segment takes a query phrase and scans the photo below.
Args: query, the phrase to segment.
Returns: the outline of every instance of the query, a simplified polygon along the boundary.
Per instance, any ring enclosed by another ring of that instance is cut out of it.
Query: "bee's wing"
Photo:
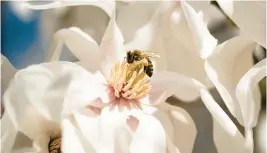
[[[145,51],[144,54],[149,57],[156,58],[160,58],[160,55],[158,53],[147,51]]]

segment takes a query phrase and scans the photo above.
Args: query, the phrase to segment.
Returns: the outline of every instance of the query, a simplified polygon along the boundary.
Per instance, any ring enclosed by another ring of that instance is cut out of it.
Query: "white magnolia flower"
[[[217,40],[212,37],[209,32],[206,25],[206,17],[202,14],[206,14],[210,1],[202,2],[186,2],[182,1],[178,2],[168,1],[170,2],[137,2],[130,5],[125,5],[117,9],[118,12],[116,21],[123,34],[125,42],[125,50],[138,49],[147,50],[155,52],[161,55],[161,60],[154,60],[157,63],[156,70],[170,70],[197,79],[205,85],[209,87],[213,87],[208,78],[204,69],[204,62],[202,58],[208,56],[217,44]],[[79,5],[82,3],[56,2],[48,6],[38,5],[29,5],[35,9],[39,9],[56,8],[62,6]],[[197,92],[187,91],[182,94],[176,95],[181,99],[185,101],[191,101],[200,96]],[[98,4],[98,0],[90,3],[90,5],[95,5],[101,8],[103,7]],[[94,57],[93,61],[98,62],[102,61]],[[111,4],[110,6],[110,10],[114,9]],[[106,7],[102,8],[107,12]],[[81,12],[80,16],[85,14]],[[101,27],[104,25],[100,25],[96,27]],[[99,54],[95,52],[91,54]],[[91,24],[88,23],[89,27]]]
[[[228,1],[222,0],[217,0],[218,3],[222,9],[234,22],[240,29],[241,31],[241,35],[242,35],[257,42],[258,43],[263,46],[266,47],[266,1],[246,1],[226,0]]]
[[[252,128],[256,125],[260,109],[260,103],[261,103],[259,90],[257,86],[260,80],[266,76],[266,58],[254,66],[253,65],[252,56],[252,52],[256,45],[257,44],[247,39],[242,36],[237,36],[219,45],[214,51],[211,56],[206,59],[205,66],[208,75],[213,82],[229,110],[238,121],[241,124],[245,127],[246,145],[250,150],[251,153],[253,149],[253,141]],[[231,145],[235,148],[240,148],[240,146],[235,143],[227,143],[226,146],[221,146],[221,152],[228,152],[231,147],[228,147]],[[239,142],[235,138],[231,141]],[[243,152],[242,148],[239,152]],[[226,143],[219,143],[222,144],[226,144]],[[214,128],[216,131],[216,126]]]
[[[252,128],[256,126],[259,114],[261,103],[260,94],[258,86],[259,81],[266,76],[266,59],[264,59],[254,66],[253,65],[252,52],[256,46],[256,42],[265,47],[266,47],[266,21],[265,23],[266,15],[265,13],[266,9],[265,1],[252,1],[248,2],[238,1],[225,1],[217,0],[220,6],[223,10],[235,23],[240,29],[241,35],[233,38],[219,45],[207,59],[205,63],[205,68],[208,75],[218,90],[228,108],[233,115],[237,119],[239,123],[245,127],[246,146],[249,152],[253,152],[253,137]],[[221,146],[223,153],[228,151],[224,149],[230,148],[228,144],[227,146]],[[234,148],[239,145],[231,143]]]
[[[96,49],[98,50],[95,42],[92,43],[95,45],[89,45],[90,43],[86,43],[86,39],[92,42],[92,40],[89,36],[74,28],[70,28],[69,30],[61,31],[62,34],[58,33],[58,39],[60,35],[66,45],[72,50],[73,54],[77,56],[83,66],[84,67],[92,66],[88,64],[90,60],[86,60],[85,56],[86,57],[90,57],[90,55],[87,51],[90,48],[94,48],[90,50],[95,53],[102,52],[100,51],[93,51]],[[200,90],[205,104],[214,116],[214,119],[217,127],[219,127],[224,130],[225,134],[229,134],[236,133],[238,138],[243,138],[241,134],[233,123],[225,113],[221,109],[212,99],[211,97],[205,89],[201,87],[202,88],[197,88],[197,92]],[[105,48],[101,51],[107,51],[107,55],[113,55],[111,48],[105,49],[109,45],[105,45],[108,41],[105,40],[117,40],[120,45],[118,46],[113,44],[112,46],[116,48],[122,48],[122,38],[119,29],[118,30],[115,23],[112,19],[115,20],[112,18],[105,36],[103,38],[100,47],[101,49]],[[244,149],[244,143],[242,139],[237,141],[238,145],[236,146]],[[165,79],[171,81],[170,77],[176,73],[167,73],[170,75],[164,76]],[[120,53],[116,53],[117,57],[123,57],[125,53],[122,49]],[[155,79],[159,76],[164,74],[159,71],[152,79],[152,84],[154,79]],[[54,55],[52,59],[58,59],[59,54],[60,53],[56,51]],[[216,143],[220,145],[222,139],[216,140],[215,139]],[[74,42],[83,42],[79,46],[75,45]],[[173,80],[179,81],[178,76],[173,78]],[[110,30],[113,32],[109,32],[113,35],[108,35],[109,31]],[[176,92],[180,90],[177,87],[175,91]],[[168,84],[163,83],[161,87]],[[69,37],[74,38],[69,41]],[[120,50],[113,49],[113,51],[118,51]],[[120,56],[121,52],[123,56]],[[109,61],[115,61],[110,59]],[[84,49],[86,47],[86,52]],[[124,117],[124,121],[125,119],[127,117]],[[181,148],[178,146],[179,150]],[[234,149],[232,147],[232,152]],[[175,86],[178,87],[179,85]],[[56,48],[58,47],[53,47]],[[220,134],[222,133],[217,133]]]
[[[191,118],[183,109],[163,103],[167,97],[173,94],[180,95],[182,90],[190,89],[199,92],[204,103],[212,114],[219,125],[229,131],[235,127],[233,123],[212,98],[207,89],[197,80],[172,72],[155,72],[151,79],[142,73],[142,69],[133,72],[129,80],[124,78],[125,69],[128,69],[123,62],[125,54],[122,35],[115,22],[115,16],[113,15],[105,34],[99,47],[89,36],[77,28],[64,29],[58,32],[55,37],[57,41],[61,40],[69,47],[72,52],[80,60],[79,64],[86,68],[95,64],[86,58],[93,57],[92,52],[102,53],[105,59],[102,63],[102,69],[98,68],[99,72],[94,74],[73,63],[65,62],[52,62],[31,66],[18,72],[15,77],[13,82],[5,94],[5,101],[7,113],[5,114],[2,123],[4,127],[1,138],[5,144],[3,149],[10,149],[14,142],[14,134],[17,129],[32,139],[35,147],[48,150],[40,145],[48,146],[50,137],[54,135],[58,136],[60,132],[59,126],[61,125],[62,137],[62,150],[65,152],[90,152],[94,151],[107,152],[170,152],[191,152],[196,134],[196,130],[193,122]],[[61,50],[55,42],[55,52],[52,51],[50,56],[53,60],[57,60]],[[6,128],[5,125],[13,125],[11,129]],[[3,122],[5,117],[7,123]],[[134,86],[140,83],[140,86]],[[142,84],[138,81],[145,82]]]

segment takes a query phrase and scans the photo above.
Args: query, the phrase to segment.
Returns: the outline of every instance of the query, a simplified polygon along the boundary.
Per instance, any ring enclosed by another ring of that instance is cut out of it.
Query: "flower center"
[[[49,151],[49,153],[61,153],[61,137],[57,137],[55,138],[51,138],[48,145]]]
[[[139,99],[144,97],[147,95],[151,88],[150,82],[150,78],[144,71],[144,65],[142,64],[128,64],[127,62],[123,61],[124,62],[119,62],[114,65],[111,69],[110,74],[110,80],[108,80],[108,84],[113,87],[115,96],[118,98],[122,97],[126,99]]]

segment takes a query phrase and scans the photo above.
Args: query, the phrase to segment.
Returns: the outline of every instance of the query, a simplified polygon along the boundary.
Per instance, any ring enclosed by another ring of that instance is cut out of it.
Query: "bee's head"
[[[134,55],[135,54],[131,53],[131,51],[128,51],[127,54],[126,59],[128,64],[129,63],[133,63],[134,61]]]

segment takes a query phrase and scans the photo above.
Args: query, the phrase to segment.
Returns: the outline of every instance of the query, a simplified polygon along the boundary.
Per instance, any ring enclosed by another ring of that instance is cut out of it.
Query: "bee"
[[[140,64],[144,64],[144,71],[150,78],[153,74],[153,64],[151,60],[149,59],[152,58],[159,58],[160,56],[155,53],[151,52],[144,51],[138,50],[131,50],[133,51],[128,51],[126,57],[127,64],[128,63],[130,64],[135,63]]]

